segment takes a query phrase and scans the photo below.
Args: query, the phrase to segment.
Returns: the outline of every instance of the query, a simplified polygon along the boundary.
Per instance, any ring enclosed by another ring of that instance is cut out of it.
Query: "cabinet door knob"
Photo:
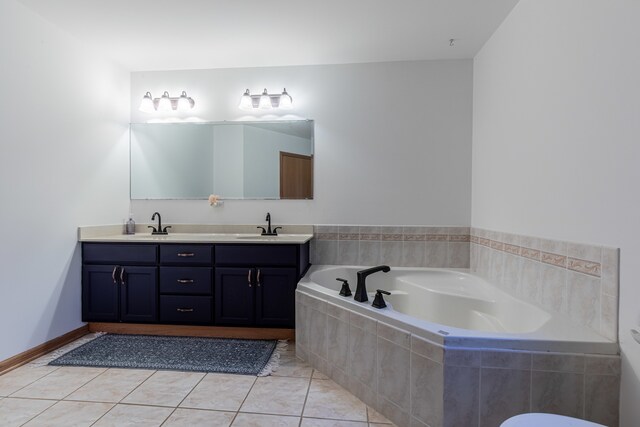
[[[192,279],[177,279],[177,283],[184,284],[190,284],[194,283],[194,280]]]
[[[261,275],[261,271],[259,268],[257,271],[257,280],[256,278],[257,286],[259,287],[261,286],[260,275]]]
[[[178,255],[176,256],[181,257],[191,257],[195,256],[195,254],[190,252],[180,252],[176,254]]]
[[[124,267],[120,267],[120,283],[123,285],[125,285],[125,271]]]
[[[180,312],[194,312],[194,309],[192,308],[177,308],[177,311]]]

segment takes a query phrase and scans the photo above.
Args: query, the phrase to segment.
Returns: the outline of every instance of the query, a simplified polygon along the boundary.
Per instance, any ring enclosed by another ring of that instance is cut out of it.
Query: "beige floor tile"
[[[20,426],[56,403],[54,400],[39,400],[25,399],[5,398],[0,401],[0,426],[7,427]]]
[[[258,378],[241,408],[241,412],[249,412],[279,415],[301,415],[309,384],[309,380],[303,378],[281,377],[270,376]]]
[[[367,407],[368,419],[370,423],[388,424],[392,424],[391,423],[388,419],[371,407]]]
[[[90,426],[113,407],[113,404],[109,403],[77,402],[67,402],[61,401],[52,406],[26,424],[25,427],[45,427],[54,426],[77,427]]]
[[[11,396],[15,397],[19,397],[49,399],[54,399],[58,400],[62,399],[76,390],[106,370],[102,368],[68,367],[62,367],[18,391]]]
[[[300,421],[300,417],[268,415],[256,414],[239,413],[236,417],[231,427],[298,427]]]
[[[33,367],[28,365],[26,365],[0,376],[0,396],[8,396],[26,386],[58,369],[58,367],[52,366]]]
[[[312,374],[313,370],[307,363],[295,357],[294,352],[283,352],[281,355],[278,369],[271,374],[274,376],[296,377],[305,378],[310,378]]]
[[[194,409],[187,409],[177,408],[165,422],[161,427],[183,427],[187,426],[192,427],[229,427],[234,418],[235,414],[234,412],[223,412]]]
[[[204,377],[204,373],[183,372],[169,371],[159,371],[154,374],[124,399],[121,401],[124,403],[150,405],[169,406],[176,407],[187,396],[200,380]]]
[[[202,381],[196,386],[180,405],[181,407],[229,411],[238,411],[242,403],[256,380],[255,376],[223,374],[210,373],[206,375]]]
[[[118,404],[105,415],[97,422],[92,426],[97,427],[159,427],[169,416],[173,412],[173,408],[168,408],[148,406],[126,405]]]
[[[110,402],[117,403],[130,393],[144,381],[156,371],[150,370],[118,369],[109,369],[92,380],[70,395],[65,398],[65,400],[73,400],[97,402]]]
[[[316,380],[312,380],[303,416],[308,417],[334,419],[356,421],[367,421],[367,413],[365,404],[345,390],[330,380]]]
[[[313,418],[303,418],[302,420],[301,427],[368,427],[368,424],[365,422],[345,421],[339,420],[319,419]]]

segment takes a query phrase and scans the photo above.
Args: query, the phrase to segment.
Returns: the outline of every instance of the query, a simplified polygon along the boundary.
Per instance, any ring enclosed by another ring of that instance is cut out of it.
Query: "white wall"
[[[640,347],[632,339],[628,329],[640,325],[640,271],[637,266],[640,258],[640,200],[638,196],[640,145],[637,140],[640,133],[640,58],[637,48],[640,44],[640,2],[632,0],[522,0],[474,59],[472,226],[508,232],[621,247],[620,339],[623,359],[621,410],[621,426],[636,426],[640,417]]]
[[[81,326],[80,311],[80,253],[76,230],[77,225],[121,222],[128,210],[128,121],[129,76],[127,72],[94,56],[93,52],[42,20],[12,0],[0,1],[0,93],[2,97],[0,104],[0,228],[0,361]]]
[[[247,87],[256,94],[266,87],[272,92],[281,91],[284,86],[292,96],[295,109],[283,116],[258,114],[260,118],[307,118],[315,120],[315,199],[311,201],[227,201],[223,208],[210,208],[206,201],[132,201],[132,208],[138,220],[149,218],[154,211],[159,210],[167,222],[242,223],[260,223],[269,210],[276,223],[315,223],[468,225],[470,220],[470,201],[472,60],[453,60],[344,65],[145,72],[131,73],[131,122],[142,122],[159,117],[138,111],[139,101],[147,90],[157,97],[165,90],[177,95],[184,90],[195,99],[196,107],[189,115],[206,120],[256,119],[237,107],[241,95]]]

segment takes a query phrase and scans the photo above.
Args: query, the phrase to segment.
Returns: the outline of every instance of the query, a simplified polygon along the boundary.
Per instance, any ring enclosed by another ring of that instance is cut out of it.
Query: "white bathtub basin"
[[[347,279],[354,293],[357,283],[356,272],[367,267],[353,266],[312,266],[300,283],[298,289],[327,301],[395,325],[432,340],[434,336],[442,337],[442,342],[450,346],[492,348],[504,348],[543,351],[557,351],[616,354],[618,350],[617,345],[584,326],[575,324],[567,317],[549,312],[538,306],[519,299],[505,292],[481,278],[462,270],[393,267],[389,273],[378,272],[367,277],[368,302],[362,303],[338,295],[341,284],[336,278]],[[388,307],[381,310],[371,307],[376,288],[391,292],[391,296],[385,296]]]

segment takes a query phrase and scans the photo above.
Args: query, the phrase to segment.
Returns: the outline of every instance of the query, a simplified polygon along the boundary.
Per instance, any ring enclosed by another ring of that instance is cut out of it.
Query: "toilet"
[[[502,423],[500,427],[607,427],[600,424],[565,416],[552,414],[540,413],[529,413],[527,414],[523,414],[512,417]]]

